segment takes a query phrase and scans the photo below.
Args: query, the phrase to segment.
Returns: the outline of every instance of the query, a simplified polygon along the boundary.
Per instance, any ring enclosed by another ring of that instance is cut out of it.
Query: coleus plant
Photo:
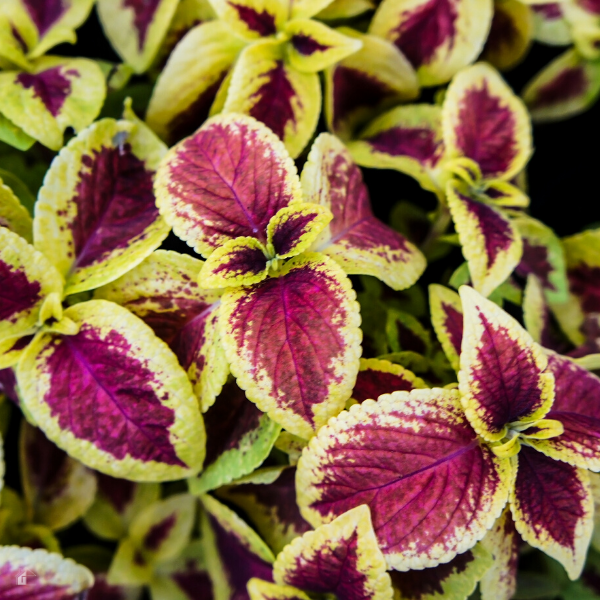
[[[432,232],[434,238],[444,232],[451,213],[475,288],[487,296],[505,280],[519,263],[522,255],[522,241],[506,209],[526,207],[529,198],[513,181],[527,163],[532,150],[530,121],[524,105],[489,65],[480,63],[460,71],[447,89],[442,107],[431,105],[415,105],[397,108],[378,117],[363,129],[357,140],[347,143],[350,151],[359,164],[372,167],[397,169],[414,177],[426,189],[436,193],[440,201],[439,216]]]
[[[322,428],[303,453],[297,471],[298,502],[304,518],[314,525],[328,522],[353,507],[366,503],[370,508],[377,540],[390,568],[401,570],[430,568],[450,561],[484,538],[508,502],[515,527],[524,540],[562,562],[572,580],[580,576],[592,531],[593,501],[587,469],[597,471],[598,425],[596,403],[600,380],[567,359],[542,350],[511,316],[467,286],[460,289],[464,319],[455,302],[439,302],[448,317],[440,331],[456,357],[460,341],[459,389],[414,390],[387,394],[355,405]],[[512,549],[495,568],[514,570],[514,543],[510,539],[505,545]],[[502,594],[492,588],[489,597],[511,597],[515,584],[509,578]],[[421,438],[425,436],[428,453],[423,455]],[[512,536],[512,528],[499,528]]]
[[[372,215],[362,176],[341,143],[326,134],[315,142],[300,179],[281,141],[265,126],[249,117],[226,115],[212,118],[193,135],[171,149],[160,167],[156,180],[157,204],[167,222],[182,239],[207,258],[198,277],[202,287],[228,288],[220,299],[219,316],[221,340],[232,372],[250,400],[291,433],[307,438],[344,408],[358,370],[360,344],[359,315],[354,293],[345,272],[377,274],[397,289],[410,286],[425,268],[420,252],[399,234],[385,226]]]

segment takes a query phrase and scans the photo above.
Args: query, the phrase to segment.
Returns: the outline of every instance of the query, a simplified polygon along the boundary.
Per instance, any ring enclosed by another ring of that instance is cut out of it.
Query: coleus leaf
[[[0,273],[4,284],[0,296],[0,341],[13,338],[16,343],[19,337],[35,332],[40,317],[40,312],[47,298],[58,298],[62,296],[63,281],[61,276],[49,261],[18,235],[3,227],[0,227]]]
[[[266,228],[271,217],[281,209],[295,202],[301,202],[301,190],[295,166],[282,144],[268,128],[252,118],[238,114],[218,116],[210,119],[193,135],[171,149],[159,168],[155,184],[159,209],[176,234],[201,254],[208,256],[215,248],[238,236],[250,236],[266,243]]]
[[[360,368],[352,394],[352,399],[359,403],[369,399],[377,400],[381,395],[388,394],[398,391],[406,391],[427,387],[423,380],[407,369],[390,361],[372,358],[368,359],[360,358]]]
[[[21,203],[10,187],[4,183],[0,177],[0,227],[4,227],[12,231],[20,236],[30,243],[32,242],[32,220],[31,216],[27,210]]]
[[[431,284],[429,288],[429,296],[431,311],[431,321],[435,332],[445,354],[455,371],[459,370],[461,348],[463,332],[463,319],[462,304],[459,295],[450,289],[437,284]]]
[[[523,92],[523,98],[534,122],[544,122],[565,119],[584,111],[596,101],[600,92],[600,63],[586,60],[574,49],[570,49],[545,66],[527,85]]]
[[[318,19],[326,21],[335,21],[349,19],[361,15],[366,12],[375,8],[375,3],[370,0],[333,0],[322,10],[317,15]]]
[[[547,418],[561,421],[565,430],[560,436],[546,440],[531,440],[531,445],[551,458],[579,467],[596,471],[600,470],[600,410],[599,406],[600,392],[600,378],[570,360],[553,352],[548,352],[548,366],[555,379],[555,399]]]
[[[300,154],[311,138],[316,128],[321,108],[321,91],[318,75],[314,73],[302,72],[287,64],[285,45],[276,40],[264,40],[248,46],[240,55],[233,70],[222,112],[247,114],[268,126],[284,143],[291,157],[295,158]]]
[[[570,578],[574,580],[580,576],[593,530],[593,500],[587,471],[548,457],[528,446],[523,446],[518,454],[511,459],[516,477],[510,496],[511,509],[517,530],[525,541],[559,561],[565,568]],[[543,503],[539,501],[540,497],[544,498]]]
[[[66,59],[55,57],[44,57],[35,61],[32,72],[6,71],[0,74],[0,102],[2,114],[26,134],[53,150],[59,150],[63,144],[63,133],[67,127],[73,127],[76,131],[80,131],[89,125],[99,114],[105,95],[105,79],[100,69],[92,60],[82,59]]]
[[[21,426],[19,445],[21,479],[25,499],[34,522],[45,525],[53,530],[63,529],[82,517],[93,503],[96,492],[96,479],[91,471],[59,449],[45,437],[43,433],[23,420]]]
[[[188,543],[195,520],[197,500],[189,494],[177,494],[166,499],[158,501],[146,507],[136,515],[129,528],[129,535],[119,544],[108,573],[108,582],[112,584],[131,585],[150,583],[155,566],[162,561],[176,558]]]
[[[501,71],[508,70],[517,65],[526,55],[533,40],[533,19],[531,7],[516,0],[494,0],[494,12],[490,30],[485,46],[481,55],[481,59],[491,64]]]
[[[97,537],[110,540],[119,540],[125,537],[133,518],[147,506],[157,501],[160,495],[160,486],[156,483],[138,483],[124,479],[117,479],[96,471],[97,492],[94,502],[84,517],[84,523]]]
[[[207,432],[207,449],[203,472],[198,479],[188,479],[188,485],[191,493],[199,495],[228,483],[253,471],[267,458],[281,430],[279,426],[247,399],[245,393],[232,381],[225,385],[215,403],[205,415],[205,425]]]
[[[250,287],[229,290],[224,294],[220,311],[220,323],[222,339],[232,372],[250,400],[291,433],[308,438],[342,409],[351,392],[358,369],[361,333],[358,327],[360,320],[357,303],[349,281],[339,266],[326,256],[313,253],[305,253],[286,262],[276,276]],[[269,338],[270,344],[256,343]]]
[[[547,369],[548,361],[541,348],[535,344],[528,333],[510,316],[494,303],[484,298],[468,286],[462,286],[459,290],[464,313],[464,328],[460,360],[459,387],[462,397],[462,403],[469,421],[478,434],[488,441],[499,441],[506,435],[508,424],[528,422],[543,418],[551,407],[554,399],[554,377]]]
[[[321,18],[320,14],[328,8],[332,4],[332,0],[296,0],[291,3],[290,18],[294,19],[299,18],[309,18],[319,14],[319,18]]]
[[[206,564],[215,592],[215,600],[249,600],[246,583],[253,578],[272,581],[272,565],[274,557],[271,551],[257,534],[234,512],[210,496],[202,496],[202,503],[205,510],[202,515],[201,524],[204,537]]]
[[[31,63],[27,57],[28,52],[37,44],[38,33],[34,24],[24,7],[14,2],[4,2],[0,7],[0,57],[1,61],[25,70],[31,69]]]
[[[144,124],[136,118],[127,105],[125,112],[126,121],[104,119],[94,124],[70,141],[52,163],[39,194],[34,222],[35,246],[53,262],[66,279],[66,293],[70,294],[91,289],[112,281],[138,264],[161,243],[168,233],[168,226],[158,213],[152,186],[154,172],[167,149]]]
[[[273,480],[261,481],[243,481],[221,488],[217,493],[219,497],[243,510],[264,540],[275,553],[279,553],[286,545],[312,528],[302,517],[297,506],[295,482],[296,467],[279,467],[276,472]]]
[[[331,420],[309,444],[299,461],[296,482],[298,504],[305,519],[315,526],[331,521],[351,508],[364,504],[369,505],[377,539],[389,567],[400,570],[421,569],[448,562],[483,538],[505,505],[511,480],[509,461],[497,459],[488,447],[479,443],[475,432],[465,418],[457,391],[436,389],[398,392],[380,397],[377,402],[368,400]],[[422,453],[423,443],[427,444],[427,454]]]
[[[346,512],[327,524],[322,525],[315,530],[307,532],[293,541],[281,551],[274,564],[273,573],[275,582],[292,586],[311,593],[335,593],[336,597],[342,600],[353,598],[364,600],[391,600],[393,596],[390,577],[386,571],[386,563],[377,543],[377,539],[373,530],[369,508],[364,504]]]
[[[349,28],[340,28],[339,31],[362,42],[362,48],[326,70],[325,75],[325,113],[329,130],[345,140],[351,138],[357,127],[365,123],[379,113],[399,102],[414,99],[418,94],[418,82],[413,68],[401,52],[390,42],[371,35],[359,33]]]
[[[520,215],[512,221],[523,240],[523,254],[520,262],[516,269],[516,273],[526,278],[531,272],[539,281],[549,302],[554,303],[564,302],[567,298],[568,285],[566,275],[566,268],[564,252],[559,239],[552,230],[541,222],[526,215]]]
[[[59,554],[47,552],[41,549],[34,550],[12,546],[0,546],[0,594],[4,597],[17,599],[22,598],[43,598],[49,600],[74,600],[82,595],[88,589],[92,587],[94,579],[92,573],[86,568],[73,562],[69,559],[65,559]],[[23,587],[16,587],[17,580],[23,576]]]
[[[492,18],[493,4],[491,0],[383,0],[373,18],[368,32],[391,41],[403,52],[417,72],[421,85],[432,86],[446,83],[462,68],[471,63],[479,54],[485,41]]]
[[[528,161],[532,151],[531,126],[528,113],[522,101],[516,96],[493,68],[483,63],[479,63],[463,70],[455,76],[447,91],[443,107],[443,130],[448,158],[466,157],[476,162],[485,179],[499,178],[505,180],[509,180],[520,172]]]
[[[104,300],[95,300],[73,305],[63,313],[79,327],[78,334],[70,335],[41,331],[31,342],[20,361],[17,376],[24,403],[48,438],[75,458],[89,466],[111,475],[136,480],[159,480],[177,479],[197,473],[201,468],[204,457],[205,434],[201,415],[189,381],[166,344],[157,338],[149,327],[124,308]]]
[[[518,556],[520,541],[508,506],[480,544],[493,555],[493,563],[483,576],[480,585],[482,600],[510,600],[514,596],[517,585],[516,576],[517,578]]]
[[[163,562],[157,566],[153,579],[150,585],[150,592],[153,600],[194,600],[198,598],[205,600],[213,600],[214,596],[211,581],[206,570],[206,563],[204,545],[202,540],[193,540],[177,558],[167,562]]]
[[[414,177],[424,189],[431,191],[441,196],[443,192],[438,181],[441,171],[441,160],[445,153],[441,127],[442,112],[439,106],[424,104],[416,104],[395,108],[375,119],[361,132],[357,139],[348,143],[348,148],[354,159],[358,164],[365,167],[394,169]]]
[[[219,338],[217,329],[218,311],[222,290],[209,290],[200,288],[196,282],[203,263],[195,258],[169,251],[157,250],[136,267],[118,279],[95,292],[95,298],[108,300],[124,306],[149,325],[159,337],[169,345],[186,371],[200,404],[201,409],[204,413],[214,402],[226,381],[229,369]]]
[[[492,566],[493,562],[491,554],[483,548],[482,544],[477,544],[471,549],[458,555],[449,562],[431,568],[404,572],[391,570],[390,575],[395,592],[395,597],[404,600],[434,600],[441,597],[448,600],[465,600],[472,593],[485,572]]]
[[[26,151],[32,147],[36,140],[30,136],[14,123],[0,113],[0,141],[1,141],[21,151]]]
[[[521,260],[523,252],[523,241],[514,224],[498,209],[473,197],[467,184],[458,180],[450,180],[447,185],[447,201],[462,247],[462,252],[469,265],[469,270],[475,289],[488,297],[500,284],[506,280]]]
[[[409,287],[416,282],[426,266],[425,259],[418,249],[403,236],[382,223],[373,215],[367,190],[360,170],[342,143],[330,134],[324,133],[319,136],[312,147],[301,177],[305,200],[328,207],[333,214],[333,219],[316,241],[313,248],[332,257],[350,274],[365,274],[377,277],[396,290]]]
[[[219,20],[201,24],[191,30],[174,49],[153,90],[147,113],[147,124],[167,143],[172,144],[191,134],[204,123],[208,116],[210,108],[220,87],[241,49],[245,46],[244,42],[232,34],[226,24]],[[200,61],[196,59],[200,55],[204,58]]]
[[[290,21],[286,24],[283,30],[289,38],[286,46],[287,58],[291,66],[301,72],[316,73],[336,63],[359,50],[362,46],[361,40],[355,37],[346,36],[342,33],[314,20],[297,18]]]
[[[151,0],[147,2],[137,2],[133,0],[98,0],[97,5],[98,14],[105,33],[113,47],[126,63],[132,66],[136,73],[142,73],[149,67],[159,49],[160,45],[166,34],[171,20],[177,7],[177,0]]]

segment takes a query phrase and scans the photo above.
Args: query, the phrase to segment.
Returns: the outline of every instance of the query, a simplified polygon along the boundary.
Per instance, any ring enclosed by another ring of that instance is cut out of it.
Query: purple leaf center
[[[36,74],[23,72],[19,73],[16,78],[17,82],[26,89],[32,89],[35,97],[39,98],[53,117],[57,116],[62,108],[65,101],[71,92],[71,81],[61,72],[62,67],[56,66]],[[79,73],[74,70],[69,70],[66,74],[73,76],[79,77]]]

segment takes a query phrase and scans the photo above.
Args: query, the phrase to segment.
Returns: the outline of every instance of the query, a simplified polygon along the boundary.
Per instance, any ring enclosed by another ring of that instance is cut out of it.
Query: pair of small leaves
[[[521,206],[527,203],[527,197],[509,181],[523,169],[531,153],[531,129],[526,109],[491,67],[481,63],[462,70],[455,76],[446,93],[443,107],[420,105],[398,108],[377,118],[364,129],[358,140],[349,143],[349,148],[355,159],[364,166],[397,169],[415,177],[424,188],[435,192],[448,203],[476,288],[487,296],[510,274],[521,258],[522,242],[513,224],[496,206]],[[464,181],[448,179],[448,173],[459,175]]]
[[[206,288],[218,288],[250,285],[261,282],[268,276],[270,267],[277,271],[280,261],[296,256],[311,247],[333,216],[329,210],[317,204],[300,203],[281,208],[270,220],[266,229],[266,245],[259,239],[265,235],[259,231],[257,237],[238,237],[217,248],[209,257],[204,265],[200,274],[200,283]]]
[[[196,134],[172,149],[158,172],[156,185],[159,208],[178,235],[209,258],[203,270],[223,272],[228,266],[235,280],[239,272],[223,261],[223,253],[235,261],[254,252],[262,281],[224,293],[219,317],[222,341],[234,375],[252,402],[289,431],[306,438],[345,406],[357,368],[360,338],[357,309],[349,281],[331,258],[306,252],[288,261],[270,278],[264,279],[265,259],[261,244],[280,258],[304,250],[318,236],[312,247],[332,256],[347,272],[377,274],[396,288],[412,285],[424,268],[423,256],[409,242],[373,217],[360,172],[340,143],[326,133],[317,140],[302,175],[302,189],[293,164],[279,140],[266,127],[245,116],[224,116],[211,119]],[[319,234],[329,211],[334,217]],[[306,234],[311,220],[321,226]],[[302,190],[311,204],[302,204]],[[271,339],[269,347],[260,340]],[[305,351],[308,343],[313,351]]]

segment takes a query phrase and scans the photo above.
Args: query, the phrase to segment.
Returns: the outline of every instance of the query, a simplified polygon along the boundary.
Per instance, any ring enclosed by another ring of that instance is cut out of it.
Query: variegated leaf
[[[31,72],[20,72],[6,71],[0,74],[0,112],[27,135],[53,150],[59,150],[63,144],[63,133],[68,126],[79,132],[89,125],[99,114],[105,95],[105,79],[100,69],[93,61],[85,59],[66,59],[55,57],[43,57],[35,61]]]
[[[152,186],[154,173],[167,148],[126,108],[126,122],[107,119],[99,121],[74,138],[53,161],[40,191],[34,222],[35,247],[51,260],[66,279],[66,293],[70,294],[95,288],[114,280],[138,264],[156,248],[168,234],[168,226],[158,213]]]
[[[347,273],[371,275],[379,278],[396,290],[410,287],[419,278],[426,266],[425,258],[415,246],[400,234],[384,224],[373,215],[367,190],[360,170],[343,144],[331,134],[324,133],[319,136],[313,145],[301,177],[305,200],[328,207],[333,214],[333,219],[315,242],[313,249],[329,255],[341,265]]]
[[[125,309],[113,303],[100,299],[73,305],[63,314],[79,327],[79,333],[68,335],[41,331],[31,343],[19,363],[17,377],[25,405],[47,437],[72,456],[88,466],[114,476],[143,481],[177,479],[197,473],[201,468],[205,452],[204,428],[197,401],[185,373],[166,344],[157,338],[149,327]]]
[[[362,504],[369,505],[377,539],[389,567],[400,570],[421,569],[448,562],[481,540],[505,506],[511,481],[510,461],[498,459],[487,446],[481,444],[463,413],[458,391],[435,389],[397,392],[353,406],[323,427],[302,454],[297,471],[297,500],[303,516],[314,526],[329,522],[346,511]],[[428,449],[423,454],[423,443]]]

